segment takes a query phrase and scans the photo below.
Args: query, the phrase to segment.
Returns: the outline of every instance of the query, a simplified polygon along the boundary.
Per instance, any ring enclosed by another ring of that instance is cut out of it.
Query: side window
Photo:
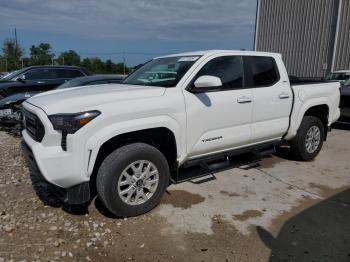
[[[270,86],[276,83],[279,79],[279,75],[277,66],[275,61],[273,57],[255,56],[246,56],[244,58],[245,68],[247,73],[246,76],[246,82],[248,87],[259,87]]]
[[[69,71],[69,78],[74,78],[78,77],[85,76],[81,71],[77,70],[66,70]]]
[[[44,80],[53,79],[56,77],[54,73],[51,69],[41,69],[37,68],[39,69],[33,69],[28,71],[25,75],[26,80]]]
[[[70,79],[82,76],[84,76],[83,73],[78,70],[72,69],[53,69],[55,72],[56,78],[63,79]]]
[[[224,56],[222,57],[218,57],[213,59],[203,66],[197,74],[195,78],[196,79],[201,76],[205,75],[209,75],[219,77],[222,82],[222,90],[229,89],[237,89],[243,87],[243,67],[242,58],[239,56]]]

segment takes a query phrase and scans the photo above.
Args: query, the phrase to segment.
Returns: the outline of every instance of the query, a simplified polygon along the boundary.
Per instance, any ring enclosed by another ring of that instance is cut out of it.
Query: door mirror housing
[[[195,88],[206,90],[204,89],[208,89],[207,90],[211,88],[217,88],[222,86],[222,82],[220,78],[218,77],[207,75],[203,75],[205,76],[200,76],[194,83]]]

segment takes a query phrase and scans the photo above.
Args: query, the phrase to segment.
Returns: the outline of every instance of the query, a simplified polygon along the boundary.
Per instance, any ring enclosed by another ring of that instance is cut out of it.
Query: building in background
[[[255,50],[281,53],[289,74],[300,77],[324,77],[331,71],[350,69],[350,0],[257,0],[257,12],[255,42]]]

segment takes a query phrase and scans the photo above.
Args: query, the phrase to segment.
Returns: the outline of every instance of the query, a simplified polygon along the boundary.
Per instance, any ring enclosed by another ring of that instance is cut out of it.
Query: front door
[[[189,156],[193,158],[211,153],[223,151],[248,144],[250,141],[251,132],[252,102],[252,94],[250,89],[244,88],[244,79],[242,56],[220,56],[211,59],[201,68],[191,82],[190,89],[184,90],[187,116],[187,149]],[[193,83],[199,76],[208,75],[219,77],[222,82],[222,87],[211,90],[201,92],[194,87]]]

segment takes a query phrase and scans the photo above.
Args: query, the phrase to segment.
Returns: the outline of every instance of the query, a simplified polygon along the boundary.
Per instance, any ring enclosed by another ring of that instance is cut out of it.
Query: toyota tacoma
[[[283,143],[289,143],[291,153],[296,159],[307,161],[316,157],[320,151],[331,125],[339,116],[339,82],[291,83],[280,54],[248,51],[227,51],[213,50],[178,54],[160,57],[151,60],[126,78],[121,84],[94,86],[52,91],[34,96],[23,103],[24,126],[22,146],[29,164],[34,187],[40,188],[40,194],[47,196],[54,195],[66,203],[77,204],[88,202],[95,192],[109,211],[120,217],[136,216],[151,210],[158,204],[168,185],[201,175],[198,166],[210,172],[228,167],[238,155],[247,152],[272,152]]]

